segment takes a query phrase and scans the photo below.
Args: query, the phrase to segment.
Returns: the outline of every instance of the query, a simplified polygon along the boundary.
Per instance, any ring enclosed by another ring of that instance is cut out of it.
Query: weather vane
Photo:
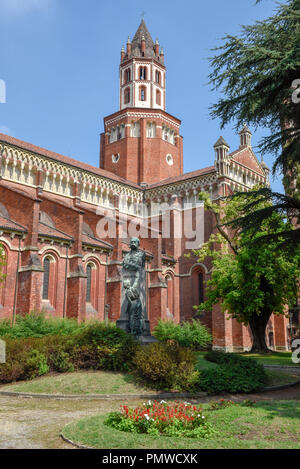
[[[144,21],[144,17],[146,13],[145,11],[142,11],[141,16]]]

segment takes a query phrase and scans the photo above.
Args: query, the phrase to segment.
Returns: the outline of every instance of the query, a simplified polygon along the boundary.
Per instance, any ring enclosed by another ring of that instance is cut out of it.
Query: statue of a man
[[[140,243],[138,238],[133,237],[130,241],[130,247],[131,251],[125,255],[123,262],[123,273],[124,277],[123,284],[127,301],[126,315],[128,319],[127,331],[137,336],[141,336],[143,332],[143,319],[142,305],[140,297],[140,290],[142,278],[140,273],[145,266],[145,253],[139,249]]]

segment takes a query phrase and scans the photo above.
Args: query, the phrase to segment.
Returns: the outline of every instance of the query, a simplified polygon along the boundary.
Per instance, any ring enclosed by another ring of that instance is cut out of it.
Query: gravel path
[[[72,446],[62,440],[59,435],[64,426],[71,421],[96,414],[103,414],[114,410],[118,410],[120,405],[124,403],[122,400],[98,401],[79,401],[45,400],[29,398],[21,398],[0,396],[0,449],[74,449]],[[283,390],[253,394],[213,396],[202,398],[200,402],[207,402],[211,400],[217,400],[222,397],[226,399],[231,399],[238,402],[246,399],[259,400],[291,400],[300,399],[300,385]],[[131,405],[140,404],[141,400],[130,401]]]

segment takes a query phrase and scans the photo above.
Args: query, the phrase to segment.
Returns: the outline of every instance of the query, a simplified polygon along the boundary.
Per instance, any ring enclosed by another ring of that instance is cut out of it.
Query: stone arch
[[[167,286],[166,311],[166,319],[169,320],[173,320],[175,316],[175,279],[174,272],[171,270],[167,270],[164,275],[165,281]]]
[[[98,313],[102,314],[102,317],[98,319],[104,319],[104,306],[105,284],[105,266],[101,262],[99,258],[93,254],[92,254],[85,257],[85,271],[87,276],[86,285],[86,304],[87,312]]]
[[[7,268],[9,256],[9,250],[5,243],[1,241],[1,243],[3,259],[0,260],[0,268],[1,278],[3,274],[5,276],[4,277],[0,285],[0,313],[1,311],[1,307],[5,305],[6,284],[6,280]]]
[[[207,268],[205,271],[203,264],[195,264],[191,270],[192,288],[193,305],[198,305],[204,302],[205,298],[205,279],[207,272]]]
[[[42,259],[42,264],[44,271],[43,275],[42,288],[42,300],[44,304],[44,308],[46,302],[46,309],[55,309],[56,305],[57,297],[58,271],[58,258],[54,250],[49,250],[49,249],[44,252]]]

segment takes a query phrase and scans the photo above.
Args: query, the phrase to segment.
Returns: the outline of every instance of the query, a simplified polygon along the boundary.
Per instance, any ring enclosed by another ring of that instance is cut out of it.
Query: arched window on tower
[[[156,103],[157,105],[161,105],[161,93],[158,89],[156,92]]]
[[[140,101],[146,101],[146,88],[145,86],[141,86],[140,89]]]
[[[124,104],[129,104],[130,102],[130,89],[129,87],[125,89],[124,94]]]
[[[125,70],[124,75],[124,82],[125,84],[131,81],[131,71],[129,68]]]
[[[152,122],[147,124],[147,137],[150,138],[155,138],[156,136],[156,124]]]
[[[156,83],[160,84],[161,82],[161,73],[158,71],[156,71],[155,74],[155,79]]]
[[[169,129],[167,127],[163,126],[162,129],[162,136],[164,140],[168,141],[169,133]]]
[[[139,79],[142,80],[146,80],[147,78],[147,68],[143,66],[142,65],[139,69]]]
[[[134,137],[140,137],[140,126],[139,122],[132,122],[131,125],[131,136]]]

